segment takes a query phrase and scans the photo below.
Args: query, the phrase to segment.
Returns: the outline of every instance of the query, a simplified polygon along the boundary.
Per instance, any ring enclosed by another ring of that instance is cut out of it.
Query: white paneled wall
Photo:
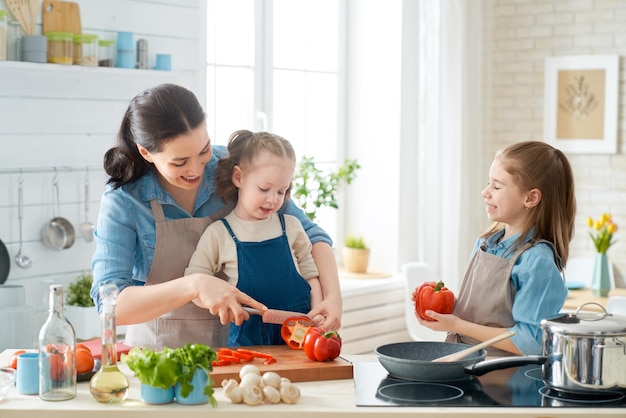
[[[41,304],[41,282],[52,280],[67,283],[84,270],[89,270],[95,245],[78,238],[71,248],[59,251],[49,249],[43,245],[40,236],[42,227],[56,214],[68,218],[76,230],[84,218],[84,185],[88,168],[90,187],[90,221],[95,223],[106,178],[101,166],[104,153],[112,145],[124,112],[131,98],[144,89],[165,82],[180,84],[192,89],[204,103],[205,33],[203,14],[207,7],[202,0],[141,1],[121,0],[79,0],[83,33],[96,33],[103,39],[115,39],[117,31],[132,31],[135,39],[147,38],[149,51],[149,68],[153,67],[156,53],[172,53],[172,72],[11,62],[0,62],[0,238],[8,248],[11,258],[11,269],[7,283],[26,286],[28,304]],[[18,209],[18,181],[23,169],[24,204],[23,251],[34,261],[30,269],[19,268],[13,260],[19,246]],[[53,184],[55,166],[58,172],[60,207],[57,214]],[[38,20],[38,31],[41,31],[41,13]],[[4,1],[0,0],[0,9],[6,9]]]

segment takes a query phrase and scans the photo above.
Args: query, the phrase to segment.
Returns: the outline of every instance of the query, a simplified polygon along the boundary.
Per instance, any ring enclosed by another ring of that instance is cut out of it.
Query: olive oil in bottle
[[[104,284],[99,290],[103,305],[102,319],[103,323],[101,369],[90,379],[90,391],[92,395],[98,402],[105,403],[118,403],[124,401],[128,393],[129,383],[128,378],[117,368],[116,333],[115,310],[116,299],[119,293],[118,289],[115,285],[109,284]]]

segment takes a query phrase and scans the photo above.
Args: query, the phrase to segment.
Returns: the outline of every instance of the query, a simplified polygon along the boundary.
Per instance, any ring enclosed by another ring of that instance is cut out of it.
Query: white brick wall
[[[487,178],[488,167],[496,150],[511,143],[526,140],[540,140],[543,136],[543,109],[544,61],[547,56],[601,54],[626,55],[626,0],[484,0],[485,91],[490,93],[485,99],[485,148],[483,178]],[[618,139],[618,153],[613,155],[568,154],[574,169],[578,208],[576,222],[576,233],[570,248],[571,256],[592,256],[595,252],[587,233],[586,216],[598,216],[603,212],[611,212],[620,229],[616,235],[617,242],[609,251],[609,257],[614,264],[617,284],[626,288],[626,157],[623,153],[626,110],[624,105],[626,77],[623,67],[620,71],[620,87]]]

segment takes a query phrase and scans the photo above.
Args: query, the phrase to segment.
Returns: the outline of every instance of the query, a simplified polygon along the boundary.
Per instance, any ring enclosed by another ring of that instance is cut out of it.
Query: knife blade
[[[282,325],[285,320],[292,317],[308,317],[306,314],[298,312],[281,310],[275,309],[269,309],[263,313],[255,308],[245,306],[243,307],[249,314],[260,315],[264,323],[278,324]]]

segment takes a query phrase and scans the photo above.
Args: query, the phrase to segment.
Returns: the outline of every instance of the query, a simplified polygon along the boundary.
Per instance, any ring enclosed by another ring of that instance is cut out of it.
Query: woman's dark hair
[[[541,191],[541,202],[531,210],[516,245],[521,244],[528,233],[534,229],[534,240],[543,239],[552,242],[559,258],[562,263],[561,267],[565,267],[569,254],[569,246],[574,234],[574,223],[576,208],[575,190],[573,172],[570,164],[564,153],[544,142],[538,141],[528,141],[515,144],[497,152],[495,158],[501,162],[503,167],[514,179],[519,188],[524,192],[536,188]],[[506,226],[496,221],[481,237],[486,237]]]
[[[152,164],[147,161],[140,155],[137,144],[142,146],[152,153],[159,152],[168,141],[182,134],[187,133],[198,127],[207,118],[196,96],[186,88],[172,84],[162,84],[144,91],[132,99],[124,115],[116,141],[116,145],[105,153],[104,160],[104,168],[109,178],[107,182],[116,189],[123,185],[137,180],[152,168]]]
[[[293,161],[295,167],[296,156],[293,148],[289,141],[277,135],[266,132],[258,132],[254,133],[247,130],[239,130],[230,135],[228,146],[229,155],[220,159],[218,162],[216,176],[216,193],[222,198],[224,202],[236,202],[238,197],[238,190],[232,182],[232,175],[234,167],[237,166],[244,168],[251,166],[259,153],[264,150],[276,156],[289,159]],[[291,187],[290,185],[285,194],[285,200],[289,199]]]

